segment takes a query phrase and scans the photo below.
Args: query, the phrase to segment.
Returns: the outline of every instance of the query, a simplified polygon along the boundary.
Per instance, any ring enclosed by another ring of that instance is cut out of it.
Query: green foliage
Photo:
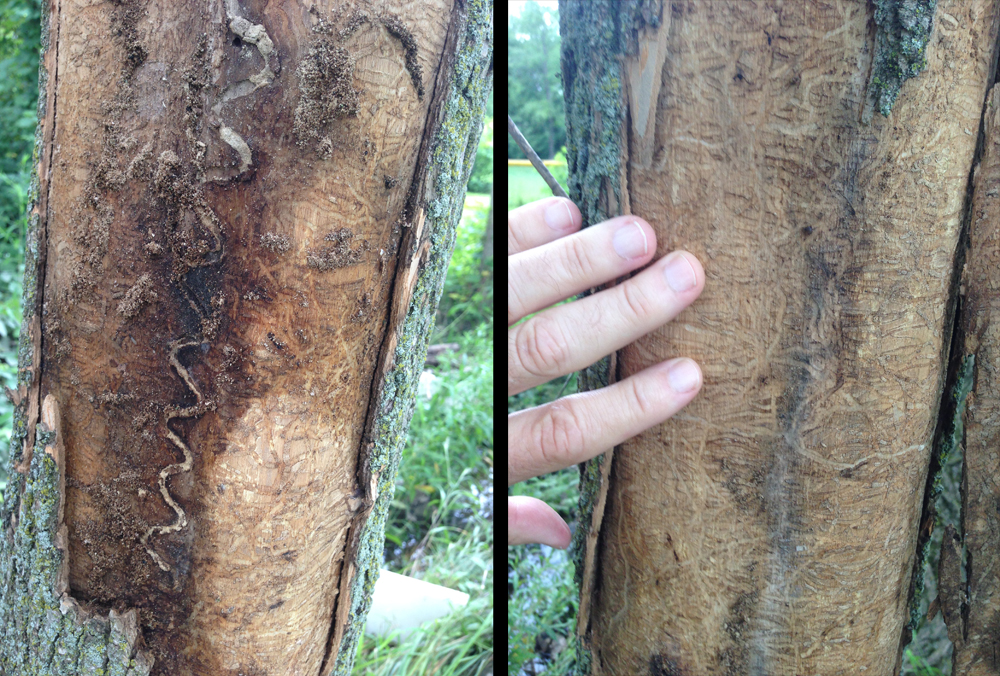
[[[13,1],[0,2],[0,59],[7,59],[25,50],[26,44],[30,46],[34,36],[34,44],[37,45],[37,23],[40,11],[40,6],[37,2]]]
[[[925,659],[916,655],[908,649],[904,653],[904,662],[903,673],[907,676],[943,676],[943,671],[930,665]]]
[[[508,549],[508,674],[516,676],[526,662],[533,659],[545,665],[547,673],[564,674],[575,651],[569,644],[574,640],[578,597],[566,551],[542,545],[527,545]],[[535,656],[540,637],[548,639],[563,637],[566,642],[554,661]]]
[[[471,196],[467,199],[462,221],[457,230],[455,248],[448,270],[437,314],[437,327],[432,338],[433,343],[460,342],[465,335],[476,332],[477,327],[487,325],[492,327],[493,311],[493,291],[492,264],[484,270],[481,265],[482,243],[488,211],[488,201],[482,197]]]
[[[557,150],[566,143],[565,114],[559,63],[560,43],[557,11],[528,1],[519,16],[508,16],[508,112],[535,151],[543,158],[552,158]],[[508,134],[508,158],[525,158],[523,154]]]
[[[13,270],[0,268],[0,298],[4,299],[0,304],[0,384],[13,390],[17,388],[17,356],[21,311],[20,306],[23,265],[17,270]],[[13,404],[4,396],[0,396],[0,497],[7,484],[7,464],[9,452],[9,440],[12,433],[13,413]]]
[[[475,164],[467,186],[469,193],[489,193],[493,178],[493,119],[490,117],[485,120],[482,136],[477,151]]]
[[[11,256],[19,256],[24,230],[17,230],[24,213],[36,122],[37,87],[40,34],[40,3],[36,0],[0,0],[0,81],[3,85],[0,89],[0,262]],[[4,37],[12,34],[17,37],[11,40]]]
[[[439,366],[429,371],[416,401],[408,442],[404,450],[392,508],[386,527],[386,551],[391,561],[404,555],[408,561],[403,568],[419,568],[429,542],[435,537],[450,538],[487,502],[491,502],[493,438],[493,352],[491,328],[482,324],[474,335],[465,338],[463,349],[458,353],[444,353]]]
[[[508,166],[508,211],[532,202],[552,196],[552,192],[535,169],[530,166]],[[555,168],[550,166],[550,170]]]
[[[21,314],[20,307],[24,238],[36,117],[38,65],[40,42],[40,2],[36,0],[0,0],[0,84],[0,160],[0,384],[16,389],[17,348]],[[7,397],[0,397],[0,495],[7,484],[6,468],[8,460],[13,408]]]

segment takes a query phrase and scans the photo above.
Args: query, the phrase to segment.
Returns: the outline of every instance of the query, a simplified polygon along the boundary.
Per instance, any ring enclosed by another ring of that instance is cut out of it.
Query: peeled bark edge
[[[432,114],[417,168],[429,165],[423,183],[415,184],[413,198],[419,203],[416,220],[403,242],[389,322],[397,327],[382,347],[363,445],[359,485],[366,489],[365,505],[351,531],[347,562],[354,567],[353,575],[347,574],[349,596],[338,599],[331,639],[337,647],[335,666],[328,662],[320,673],[349,676],[382,562],[385,522],[394,492],[396,475],[413,410],[418,384],[463,209],[466,186],[473,167],[493,78],[493,0],[456,0],[444,54],[454,53],[453,61],[443,63],[436,79],[434,98],[442,97],[441,105],[432,104]],[[405,319],[396,322],[397,313],[404,311]]]
[[[874,0],[874,20],[876,25],[875,50],[869,80],[866,104],[862,116],[863,121],[869,122],[875,110],[888,118],[904,82],[908,79],[915,77],[926,68],[926,47],[933,29],[936,0]]]
[[[561,65],[566,109],[568,184],[569,196],[580,209],[584,228],[629,211],[627,177],[628,156],[627,123],[628,108],[624,81],[626,56],[635,51],[637,34],[643,27],[659,28],[663,11],[671,11],[659,0],[605,0],[583,3],[560,0]],[[613,448],[580,465],[580,494],[577,525],[570,548],[580,600],[577,622],[577,649],[575,674],[590,674],[592,658],[589,642],[589,600],[595,577],[594,564],[606,496],[613,464]],[[579,373],[579,390],[586,391],[606,386],[615,380],[616,355],[612,353]]]

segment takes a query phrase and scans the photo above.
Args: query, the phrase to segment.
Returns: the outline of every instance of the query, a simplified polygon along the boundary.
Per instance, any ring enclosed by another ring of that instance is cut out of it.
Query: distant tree
[[[534,149],[545,158],[552,158],[566,142],[562,84],[560,75],[559,52],[558,13],[553,9],[543,7],[534,2],[528,2],[519,16],[509,17],[508,44],[508,111]],[[512,140],[508,139],[508,158],[524,158]]]

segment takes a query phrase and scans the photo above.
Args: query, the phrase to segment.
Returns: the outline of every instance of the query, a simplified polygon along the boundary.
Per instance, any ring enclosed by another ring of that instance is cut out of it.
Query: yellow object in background
[[[508,166],[531,166],[530,160],[525,159],[508,159]],[[566,166],[565,161],[555,160],[541,160],[545,166]]]

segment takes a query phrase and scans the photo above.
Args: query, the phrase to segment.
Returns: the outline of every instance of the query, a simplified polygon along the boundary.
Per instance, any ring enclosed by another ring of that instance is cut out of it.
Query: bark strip
[[[963,493],[962,538],[966,553],[964,583],[948,601],[963,608],[949,625],[949,635],[955,635],[954,674],[965,676],[996,674],[1000,669],[1000,515],[996,508],[1000,501],[1000,459],[997,454],[1000,437],[997,421],[1000,414],[1000,374],[996,371],[1000,352],[1000,297],[997,293],[997,271],[1000,264],[1000,233],[996,225],[1000,217],[1000,87],[994,87],[988,98],[984,116],[984,143],[982,157],[974,178],[972,219],[970,227],[969,246],[963,280],[964,293],[962,319],[966,355],[975,356],[974,384],[967,401],[965,428],[965,484]]]

